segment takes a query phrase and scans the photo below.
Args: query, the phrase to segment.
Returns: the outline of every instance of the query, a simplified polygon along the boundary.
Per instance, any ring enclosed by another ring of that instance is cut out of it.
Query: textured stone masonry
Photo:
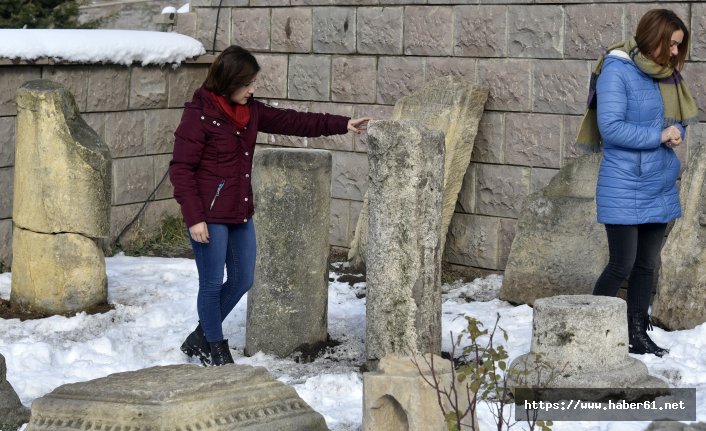
[[[356,47],[356,9],[351,7],[318,7],[313,9],[313,52],[318,53],[343,54],[348,54],[355,53]]]

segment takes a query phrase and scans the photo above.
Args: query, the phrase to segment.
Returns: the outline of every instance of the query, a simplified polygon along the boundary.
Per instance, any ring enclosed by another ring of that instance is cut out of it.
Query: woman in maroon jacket
[[[327,114],[307,113],[275,108],[253,99],[259,65],[251,53],[239,46],[231,46],[222,52],[210,66],[207,77],[201,88],[195,91],[192,101],[186,104],[181,122],[175,133],[175,145],[169,171],[175,198],[179,202],[189,233],[199,275],[199,288],[197,300],[199,324],[181,346],[182,351],[191,357],[196,356],[206,365],[221,365],[233,362],[227,342],[223,337],[222,322],[252,285],[255,263],[256,244],[252,216],[254,211],[251,178],[252,162],[257,132],[313,137],[351,132],[361,133],[370,118],[351,119],[347,117]],[[226,269],[226,281],[222,282],[224,265]]]

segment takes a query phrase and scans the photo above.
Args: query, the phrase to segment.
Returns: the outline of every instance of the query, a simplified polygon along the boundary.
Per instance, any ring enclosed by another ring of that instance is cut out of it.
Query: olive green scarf
[[[698,122],[698,108],[689,90],[680,73],[672,67],[659,65],[639,51],[634,38],[613,45],[608,48],[608,52],[616,49],[627,53],[632,59],[640,70],[658,81],[664,107],[664,128],[677,122],[685,126]],[[580,126],[576,141],[578,146],[586,146],[588,150],[599,151],[601,140],[597,120],[595,86],[603,64],[604,57],[601,57],[591,77],[587,109]]]

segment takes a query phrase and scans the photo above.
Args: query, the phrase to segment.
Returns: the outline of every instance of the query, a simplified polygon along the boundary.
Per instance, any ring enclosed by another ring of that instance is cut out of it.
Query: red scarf
[[[250,110],[248,105],[232,104],[225,97],[218,95],[214,92],[210,92],[212,98],[217,104],[222,112],[239,128],[245,127],[249,121],[250,117]]]

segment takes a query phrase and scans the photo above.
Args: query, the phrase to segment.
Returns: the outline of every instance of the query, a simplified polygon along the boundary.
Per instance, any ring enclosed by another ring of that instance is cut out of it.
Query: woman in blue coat
[[[683,143],[686,125],[697,121],[697,108],[679,72],[683,67],[689,44],[689,33],[682,20],[669,10],[657,9],[646,12],[640,21],[634,38],[610,47],[607,54],[599,64],[592,80],[597,110],[587,112],[577,141],[587,143],[595,136],[602,142],[603,156],[599,172],[596,193],[598,221],[606,226],[610,259],[594,287],[593,295],[615,296],[622,282],[628,277],[628,321],[630,352],[640,354],[650,353],[661,356],[669,351],[654,344],[645,331],[651,326],[648,312],[656,265],[667,224],[682,215],[676,183],[681,165],[673,149]]]

